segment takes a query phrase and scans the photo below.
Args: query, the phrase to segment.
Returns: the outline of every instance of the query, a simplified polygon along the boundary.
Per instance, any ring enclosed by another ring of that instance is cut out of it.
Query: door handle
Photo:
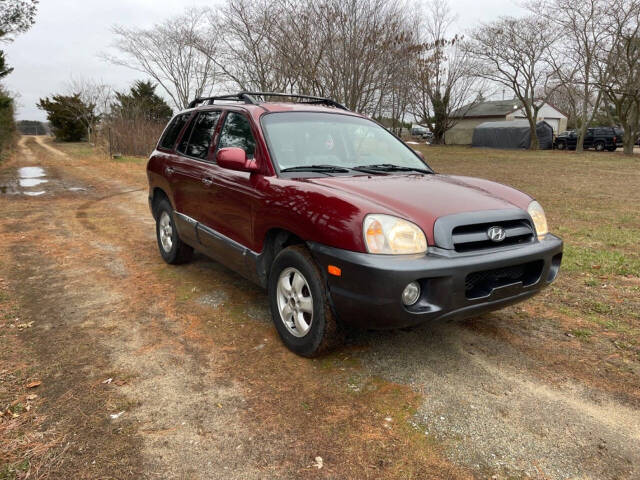
[[[175,169],[169,166],[165,168],[165,172],[167,176],[171,176],[175,171]]]
[[[202,177],[202,179],[201,180],[204,185],[208,187],[212,185],[213,181],[211,178],[206,177]]]

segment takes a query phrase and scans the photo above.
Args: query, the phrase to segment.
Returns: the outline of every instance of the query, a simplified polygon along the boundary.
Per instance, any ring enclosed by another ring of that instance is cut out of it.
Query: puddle
[[[31,167],[22,167],[18,169],[18,174],[21,179],[31,179],[38,178],[46,176],[45,172],[43,168],[38,166],[33,166]]]
[[[19,185],[22,187],[33,187],[47,182],[49,181],[45,179],[35,178],[20,178],[19,181]]]
[[[0,179],[0,194],[13,195],[23,195],[31,197],[38,197],[46,194],[57,193],[62,191],[77,192],[87,192],[86,188],[79,186],[68,186],[60,179],[50,175],[42,166],[25,166],[11,172],[5,171]]]

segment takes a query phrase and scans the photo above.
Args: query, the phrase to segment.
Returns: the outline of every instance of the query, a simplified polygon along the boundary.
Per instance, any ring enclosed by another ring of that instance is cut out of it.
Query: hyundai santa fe
[[[511,187],[478,178],[438,174],[429,167],[422,156],[376,122],[351,111],[329,98],[256,92],[197,99],[169,122],[148,162],[149,200],[156,227],[159,252],[169,265],[188,261],[196,249],[267,289],[273,323],[285,345],[299,355],[314,356],[340,343],[346,328],[388,329],[479,315],[531,297],[556,279],[561,264],[563,242],[548,231],[544,210],[534,198]]]

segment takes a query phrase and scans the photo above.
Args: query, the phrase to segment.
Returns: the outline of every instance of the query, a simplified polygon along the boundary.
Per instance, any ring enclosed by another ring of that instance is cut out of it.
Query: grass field
[[[626,157],[620,153],[574,152],[540,151],[506,151],[461,147],[419,146],[428,162],[437,172],[482,177],[513,186],[533,196],[542,204],[547,216],[550,230],[563,238],[565,242],[562,274],[545,299],[544,306],[548,308],[547,316],[563,318],[567,333],[587,342],[604,341],[599,347],[610,353],[620,354],[627,361],[640,361],[640,229],[640,156]]]

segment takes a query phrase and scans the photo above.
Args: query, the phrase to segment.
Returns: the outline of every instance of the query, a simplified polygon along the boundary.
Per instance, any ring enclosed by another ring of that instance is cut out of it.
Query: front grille
[[[471,273],[466,276],[465,283],[466,297],[469,299],[481,298],[490,295],[494,289],[513,284],[522,283],[523,288],[537,283],[541,275],[544,264],[543,260],[538,260],[530,263]]]
[[[459,226],[452,229],[452,240],[454,248],[457,252],[465,252],[486,249],[497,248],[531,242],[534,238],[534,230],[529,221],[524,219],[510,220]],[[503,228],[506,234],[506,238],[500,242],[495,242],[490,239],[488,234],[488,230],[495,226]]]

